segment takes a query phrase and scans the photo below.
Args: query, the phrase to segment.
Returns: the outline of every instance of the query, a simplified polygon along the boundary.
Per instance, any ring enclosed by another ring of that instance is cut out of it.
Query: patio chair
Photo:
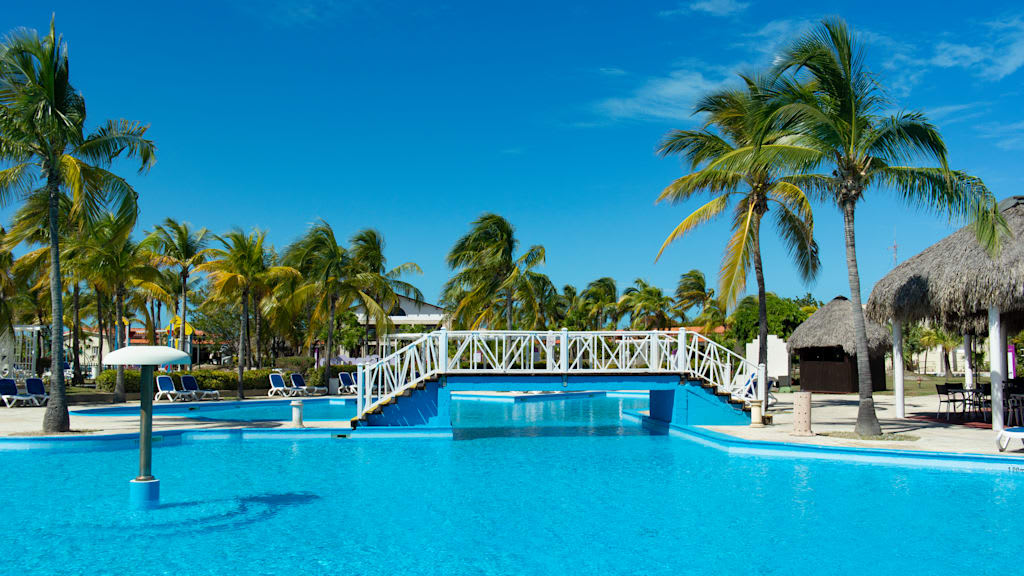
[[[29,394],[23,394],[18,392],[17,385],[13,379],[4,378],[0,380],[0,400],[9,408],[13,407],[19,404],[26,405],[31,402],[35,403],[34,397]]]
[[[157,392],[153,400],[159,401],[162,397],[170,401],[185,401],[198,399],[194,393],[187,391],[180,391],[176,389],[172,378],[167,375],[158,375],[156,378]]]
[[[283,397],[288,396],[296,396],[304,393],[300,389],[292,387],[286,385],[281,373],[271,373],[269,376],[271,388],[268,392],[268,397],[274,396],[275,394]]]
[[[221,400],[220,391],[213,389],[204,389],[200,388],[194,376],[187,374],[181,374],[180,379],[183,389],[188,392],[192,392],[200,400],[210,398],[216,400]]]
[[[945,405],[946,409],[945,413],[948,422],[950,419],[950,415],[951,411],[955,411],[955,405],[958,403],[962,403],[962,399],[956,398],[955,394],[950,391],[950,384],[936,384],[936,388],[939,400],[939,404],[936,413],[936,418],[937,420],[942,412],[942,406]]]
[[[307,394],[314,395],[319,393],[326,394],[329,390],[325,387],[313,385],[308,385],[305,383],[303,375],[298,373],[289,374],[292,387],[302,390]]]
[[[42,379],[38,378],[27,378],[25,381],[26,393],[34,398],[33,400],[37,406],[44,406],[48,403],[49,397]]]
[[[350,394],[356,394],[358,390],[357,384],[351,373],[345,372],[341,372],[339,375],[339,394],[344,391]]]

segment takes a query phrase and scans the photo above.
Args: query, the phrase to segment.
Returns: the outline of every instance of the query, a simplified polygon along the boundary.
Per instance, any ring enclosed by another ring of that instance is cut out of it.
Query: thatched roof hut
[[[1000,209],[1014,235],[1013,239],[1004,241],[1000,254],[994,259],[979,245],[971,228],[964,227],[897,266],[875,285],[867,304],[867,317],[879,322],[897,319],[906,322],[929,320],[936,322],[953,331],[981,334],[987,330],[987,309],[992,306],[998,307],[1010,328],[1024,327],[1024,244],[1019,239],[1024,237],[1024,195],[1004,199],[1000,204]]]
[[[856,351],[852,315],[852,304],[846,297],[838,296],[819,309],[795,329],[787,343],[788,350],[793,353],[801,349],[814,348],[841,347],[848,356],[856,356]],[[870,355],[883,355],[890,345],[890,337],[887,328],[866,319],[866,328]]]

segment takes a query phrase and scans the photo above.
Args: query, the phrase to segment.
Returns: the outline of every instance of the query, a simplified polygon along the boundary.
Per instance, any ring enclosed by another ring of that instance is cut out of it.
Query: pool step
[[[370,415],[377,415],[382,414],[385,406],[393,405],[398,403],[400,398],[412,396],[415,392],[425,390],[426,388],[426,381],[420,381],[414,385],[408,386],[397,392],[375,403],[374,407],[363,414],[350,419],[350,425],[352,429],[356,429],[359,425],[366,425]]]

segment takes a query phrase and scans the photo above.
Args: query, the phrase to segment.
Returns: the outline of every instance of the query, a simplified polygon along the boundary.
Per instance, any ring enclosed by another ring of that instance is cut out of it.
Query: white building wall
[[[767,366],[766,374],[768,378],[788,377],[790,373],[790,358],[785,341],[775,335],[768,335],[767,340]],[[759,359],[759,345],[757,339],[746,344],[745,349],[745,355],[746,359],[756,365]]]

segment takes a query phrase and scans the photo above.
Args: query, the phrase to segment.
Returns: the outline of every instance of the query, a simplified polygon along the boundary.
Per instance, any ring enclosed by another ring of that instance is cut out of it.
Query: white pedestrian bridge
[[[444,329],[425,334],[375,363],[358,368],[357,416],[351,420],[353,428],[390,426],[450,429],[451,424],[448,406],[451,391],[480,390],[505,391],[545,391],[650,390],[650,418],[678,424],[725,424],[749,422],[749,404],[767,399],[767,385],[763,369],[697,332],[684,329],[673,331],[519,331],[492,330],[452,331]]]

